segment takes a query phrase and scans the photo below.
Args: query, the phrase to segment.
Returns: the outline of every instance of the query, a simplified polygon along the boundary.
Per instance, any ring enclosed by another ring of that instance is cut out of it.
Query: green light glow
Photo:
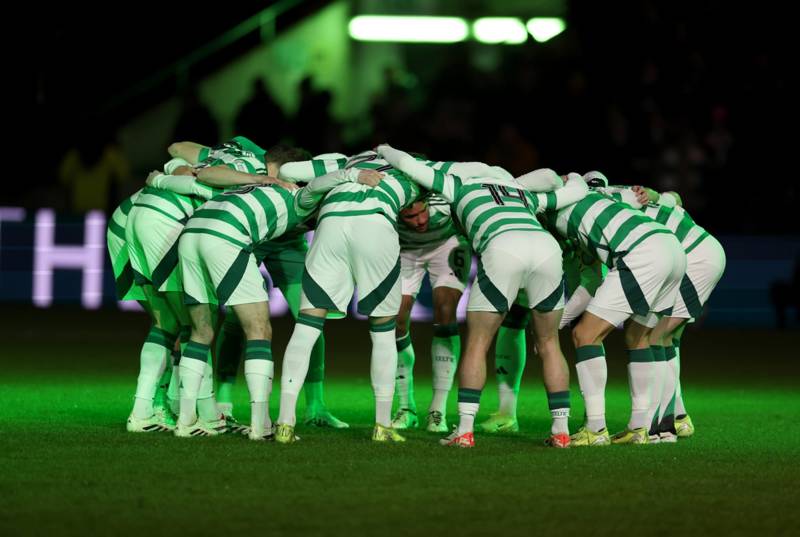
[[[548,17],[538,17],[530,19],[527,23],[527,28],[535,41],[542,43],[548,41],[565,30],[566,26],[565,22],[562,18]]]
[[[463,41],[469,36],[468,24],[464,19],[456,17],[363,15],[354,17],[349,24],[349,33],[352,38],[361,41],[371,41],[433,43],[453,43]]]
[[[519,44],[524,43],[527,39],[527,32],[524,24],[520,19],[511,17],[488,17],[477,19],[473,24],[473,35],[477,41],[488,44]]]

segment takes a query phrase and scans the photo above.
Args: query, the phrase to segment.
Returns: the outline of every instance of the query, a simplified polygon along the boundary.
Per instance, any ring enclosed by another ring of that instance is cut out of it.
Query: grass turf
[[[0,360],[5,374],[0,381],[0,440],[4,471],[0,475],[0,533],[49,535],[174,533],[217,534],[249,529],[275,535],[378,533],[433,534],[456,532],[461,535],[554,533],[603,535],[634,531],[663,534],[787,535],[800,525],[797,508],[800,446],[798,427],[797,367],[778,351],[793,341],[789,335],[693,333],[685,337],[684,370],[687,403],[698,430],[696,437],[671,445],[552,450],[541,446],[549,421],[535,359],[530,359],[520,404],[521,433],[499,437],[480,435],[474,450],[443,449],[435,443],[436,436],[415,429],[405,445],[375,445],[369,441],[373,412],[366,353],[346,344],[355,336],[334,332],[329,343],[328,405],[353,428],[341,432],[299,427],[302,442],[289,446],[251,442],[239,437],[177,439],[165,434],[132,435],[123,431],[135,383],[136,335],[144,332],[135,324],[85,343],[79,327],[45,343],[28,340],[24,330],[13,332]],[[630,409],[623,367],[610,358],[609,425],[612,431],[623,427]],[[430,398],[429,365],[419,357],[418,405],[423,411]],[[242,381],[236,391],[237,414],[247,418],[247,392]],[[497,405],[492,383],[483,397],[480,421]],[[572,430],[578,427],[583,408],[574,385]],[[759,340],[771,342],[775,352],[754,354]],[[689,352],[703,360],[704,368],[690,364]],[[448,417],[455,419],[455,398],[451,397]],[[724,363],[733,365],[723,376],[719,372]]]

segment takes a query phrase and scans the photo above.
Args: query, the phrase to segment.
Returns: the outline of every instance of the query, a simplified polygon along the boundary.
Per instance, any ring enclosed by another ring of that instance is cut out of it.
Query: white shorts
[[[617,326],[631,317],[640,324],[654,328],[660,315],[670,315],[679,289],[680,282],[686,270],[686,256],[680,243],[674,235],[665,233],[656,233],[646,238],[632,250],[616,261],[614,268],[610,270],[585,310]]]
[[[140,285],[135,283],[133,273],[132,267],[126,241],[109,229],[107,233],[107,246],[112,265],[112,271],[114,275],[118,301],[142,301],[147,299]]]
[[[429,273],[432,288],[447,287],[455,289],[463,293],[469,278],[471,263],[471,250],[467,242],[457,236],[453,236],[432,248],[419,248],[404,250],[400,252],[401,266],[402,294],[416,297],[421,287],[426,272]]]
[[[686,273],[680,284],[680,290],[676,298],[671,317],[690,319],[696,318],[702,313],[702,309],[722,276],[726,265],[726,256],[723,248],[717,239],[709,235],[687,253],[687,266]]]
[[[555,239],[545,231],[507,231],[491,239],[486,248],[479,257],[479,267],[478,276],[472,286],[468,304],[468,311],[507,312],[521,290],[526,292],[529,307],[541,312],[547,312],[563,308],[564,303],[562,259],[562,252]]]
[[[373,317],[396,316],[400,308],[401,296],[399,241],[397,231],[385,216],[376,213],[356,216],[330,216],[320,221],[306,259],[302,282],[301,309],[321,308],[333,311],[345,312],[357,286],[358,292],[358,312]]]
[[[180,278],[177,271],[178,261],[178,240],[184,228],[183,224],[149,208],[134,205],[129,214],[126,229],[126,241],[135,280],[139,284],[152,284],[155,289],[163,292],[182,291]]]
[[[266,281],[261,274],[253,254],[221,238],[205,233],[186,232],[182,235],[179,242],[180,270],[186,304],[219,304],[230,306],[268,301]]]

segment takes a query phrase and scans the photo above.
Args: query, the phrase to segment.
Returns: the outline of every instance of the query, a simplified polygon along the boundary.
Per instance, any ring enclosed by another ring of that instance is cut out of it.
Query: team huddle
[[[423,423],[428,431],[447,434],[438,441],[445,446],[473,447],[476,416],[486,379],[486,355],[494,343],[500,408],[477,428],[486,433],[518,430],[517,401],[525,361],[527,326],[540,359],[552,423],[545,444],[554,447],[671,442],[695,432],[679,388],[680,339],[686,324],[698,316],[725,269],[725,254],[719,242],[690,218],[676,193],[659,193],[640,186],[611,186],[601,172],[559,174],[543,168],[515,178],[503,168],[478,162],[432,161],[385,145],[350,157],[340,154],[311,155],[297,148],[278,146],[265,150],[242,136],[212,147],[182,141],[169,146],[170,160],[115,211],[109,223],[108,244],[120,300],[139,300],[153,322],[143,346],[134,404],[126,425],[130,432],[172,431],[181,438],[239,432],[253,440],[296,441],[296,405],[301,390],[305,388],[307,426],[349,427],[329,411],[324,401],[325,319],[343,317],[357,289],[357,311],[368,318],[371,347],[370,376],[375,399],[374,442],[403,442],[402,430],[420,426],[413,381],[415,354],[410,335],[410,314],[426,273],[433,289],[434,335],[431,345],[434,393]],[[625,430],[610,436],[605,417],[606,360],[603,341],[616,327],[624,325],[632,412]],[[263,266],[287,302],[296,323],[283,357],[279,414],[274,424],[268,408],[274,373],[267,285],[259,267]],[[559,344],[559,329],[571,326],[578,380],[586,411],[582,428],[570,435],[569,369]],[[251,408],[250,424],[242,424],[233,417],[232,391],[242,357]],[[468,297],[466,339],[462,348],[455,311],[468,283],[473,256],[479,267]],[[445,403],[458,372],[458,425],[448,429]],[[313,228],[315,236],[309,247],[304,235]],[[399,407],[391,414],[396,393]]]

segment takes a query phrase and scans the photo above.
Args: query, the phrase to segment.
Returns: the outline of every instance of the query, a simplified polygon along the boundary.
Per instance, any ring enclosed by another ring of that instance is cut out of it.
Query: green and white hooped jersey
[[[302,222],[310,213],[298,208],[297,201],[298,190],[292,191],[273,185],[260,186],[253,185],[226,192],[206,202],[192,217],[185,226],[184,233],[202,233],[216,236],[228,241],[244,249],[253,250],[258,244],[280,236]]]
[[[413,183],[401,172],[395,169],[373,151],[368,151],[346,159],[325,160],[313,159],[309,161],[293,162],[281,167],[281,176],[298,181],[306,181],[339,169],[369,169],[383,172],[385,176],[377,187],[373,188],[353,182],[341,184],[330,191],[321,203],[317,221],[332,216],[356,216],[368,214],[383,214],[396,229],[399,211],[414,202],[420,195],[419,187]]]
[[[650,204],[641,209],[647,216],[668,228],[678,238],[686,253],[692,250],[710,234],[705,229],[695,223],[688,213],[682,207],[676,206],[672,207],[663,205]]]
[[[387,146],[380,146],[381,154],[410,176],[421,186],[441,195],[443,199],[450,203],[456,225],[469,240],[475,252],[481,255],[492,238],[509,231],[525,231],[544,232],[543,228],[535,215],[549,209],[555,209],[582,197],[586,191],[569,187],[546,193],[535,193],[522,189],[520,184],[512,179],[504,179],[495,176],[463,178],[434,169],[406,153]]]
[[[596,257],[609,268],[613,268],[616,259],[628,252],[650,235],[658,233],[672,233],[667,228],[626,204],[615,201],[611,196],[593,191],[579,202],[550,213],[548,217],[557,231],[563,238],[573,241],[585,252]]]
[[[423,232],[418,232],[410,228],[401,221],[398,226],[398,232],[401,250],[428,248],[433,248],[443,243],[453,236],[458,234],[458,230],[451,216],[451,209],[449,203],[439,196],[434,195],[427,200],[429,211],[429,221],[427,231]]]
[[[141,194],[144,189],[140,189],[122,202],[115,210],[110,217],[108,224],[108,231],[125,243],[126,240],[125,233],[126,224],[127,226],[128,215],[134,204]]]
[[[266,159],[266,151],[245,137],[239,136],[211,148],[205,148],[200,151],[198,167],[208,167],[222,165],[226,165],[232,169],[240,172],[258,175],[267,175]]]

